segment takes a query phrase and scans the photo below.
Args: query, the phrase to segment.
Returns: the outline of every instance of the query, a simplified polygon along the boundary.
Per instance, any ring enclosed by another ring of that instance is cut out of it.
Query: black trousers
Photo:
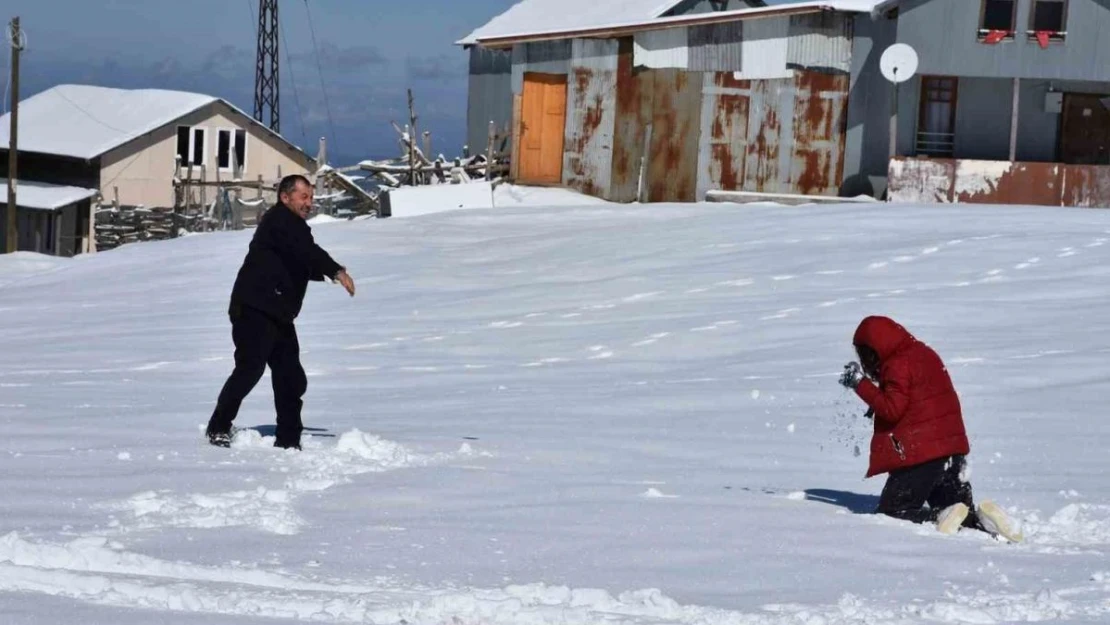
[[[891,472],[881,494],[877,512],[916,523],[936,522],[940,511],[960,501],[968,506],[970,512],[961,526],[985,531],[978,517],[973,501],[971,485],[959,476],[966,466],[966,458],[962,455],[953,455]]]
[[[299,346],[295,326],[291,323],[281,323],[254,309],[245,307],[234,307],[230,313],[234,346],[234,369],[222,388],[208,426],[208,432],[228,432],[245,398],[261,379],[266,367],[270,366],[276,414],[276,447],[298,447],[303,427],[301,418],[302,398],[307,388],[307,378],[299,359]]]

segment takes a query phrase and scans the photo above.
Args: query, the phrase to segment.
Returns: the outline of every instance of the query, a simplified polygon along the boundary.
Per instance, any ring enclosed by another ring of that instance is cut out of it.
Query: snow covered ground
[[[208,446],[201,433],[232,362],[226,300],[251,232],[212,233],[65,260],[24,254],[0,257],[0,598],[0,623],[282,623],[294,618],[332,623],[574,625],[1106,622],[1110,617],[1110,484],[1107,477],[1105,398],[1110,396],[1110,211],[1016,207],[849,205],[791,207],[718,205],[596,205],[450,212],[402,219],[315,223],[314,234],[357,280],[356,298],[334,285],[313,283],[298,325],[309,384],[304,414],[309,433],[302,453],[272,449],[272,395],[268,374],[245,403],[237,424],[246,428],[230,450]],[[860,401],[836,384],[859,319],[873,313],[893,315],[945,357],[962,398],[972,446],[971,475],[977,498],[994,498],[1022,521],[1027,541],[1013,546],[970,531],[944,537],[932,529],[871,515],[883,479],[865,480],[867,427]]]

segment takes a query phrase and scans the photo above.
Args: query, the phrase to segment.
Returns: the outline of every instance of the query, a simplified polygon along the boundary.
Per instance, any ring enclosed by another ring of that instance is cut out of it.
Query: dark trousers
[[[984,529],[975,510],[970,483],[961,479],[960,475],[967,463],[964,455],[954,455],[891,472],[881,494],[877,512],[916,523],[936,522],[940,511],[960,501],[968,506],[970,512],[961,526],[973,529]]]
[[[294,324],[281,323],[256,310],[245,306],[232,308],[231,317],[235,367],[220,392],[207,432],[228,432],[240,408],[242,402],[261,378],[266,367],[270,366],[276,414],[276,446],[286,447],[299,446],[303,426],[301,421],[302,397],[307,388],[307,378],[299,359],[299,345]]]

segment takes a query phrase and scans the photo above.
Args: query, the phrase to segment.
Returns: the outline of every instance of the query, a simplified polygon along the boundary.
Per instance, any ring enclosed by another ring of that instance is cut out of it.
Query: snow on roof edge
[[[478,32],[486,28],[496,20],[514,7],[512,7],[493,16],[482,25],[474,29],[465,37],[454,42],[454,45],[459,45],[464,46],[477,44],[481,38],[476,36]],[[681,4],[684,0],[661,0],[661,4],[647,15],[650,18],[657,18],[666,12]]]
[[[94,196],[100,192],[98,190],[81,187],[61,185],[16,179],[16,205],[21,207],[39,210],[54,210]],[[8,183],[8,178],[0,178],[0,187],[6,187]],[[6,203],[7,197],[1,198]]]
[[[897,2],[897,0],[815,0],[813,1],[753,7],[717,12],[653,18],[629,22],[597,24],[583,27],[528,31],[517,33],[495,35],[477,38],[467,45],[477,45],[487,40],[568,34],[586,30],[633,28],[643,26],[665,25],[672,23],[679,25],[686,21],[712,17],[717,18],[741,17],[800,9],[821,9],[845,12],[868,13],[874,15],[880,6]]]

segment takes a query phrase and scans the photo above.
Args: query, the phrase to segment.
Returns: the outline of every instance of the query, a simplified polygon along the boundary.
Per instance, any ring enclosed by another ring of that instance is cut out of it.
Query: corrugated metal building
[[[843,7],[832,1],[706,12],[704,2],[677,2],[666,15],[634,23],[479,36],[471,56],[507,55],[510,67],[497,75],[509,79],[510,95],[489,107],[492,91],[471,95],[472,142],[485,134],[490,118],[501,125],[507,98],[512,104],[513,178],[523,183],[559,184],[614,201],[698,201],[711,189],[783,193],[839,195],[845,175],[845,153],[854,23],[860,13],[858,0]],[[691,12],[673,16],[683,6]]]
[[[876,23],[886,41],[908,44],[918,52],[918,73],[899,89],[895,158],[890,162],[890,196],[895,200],[953,202],[990,202],[1077,206],[1110,206],[1110,66],[1105,52],[1110,44],[1110,4],[1104,0],[888,0],[876,8],[897,11],[895,18]],[[872,127],[885,123],[887,118],[880,115],[870,118]]]

